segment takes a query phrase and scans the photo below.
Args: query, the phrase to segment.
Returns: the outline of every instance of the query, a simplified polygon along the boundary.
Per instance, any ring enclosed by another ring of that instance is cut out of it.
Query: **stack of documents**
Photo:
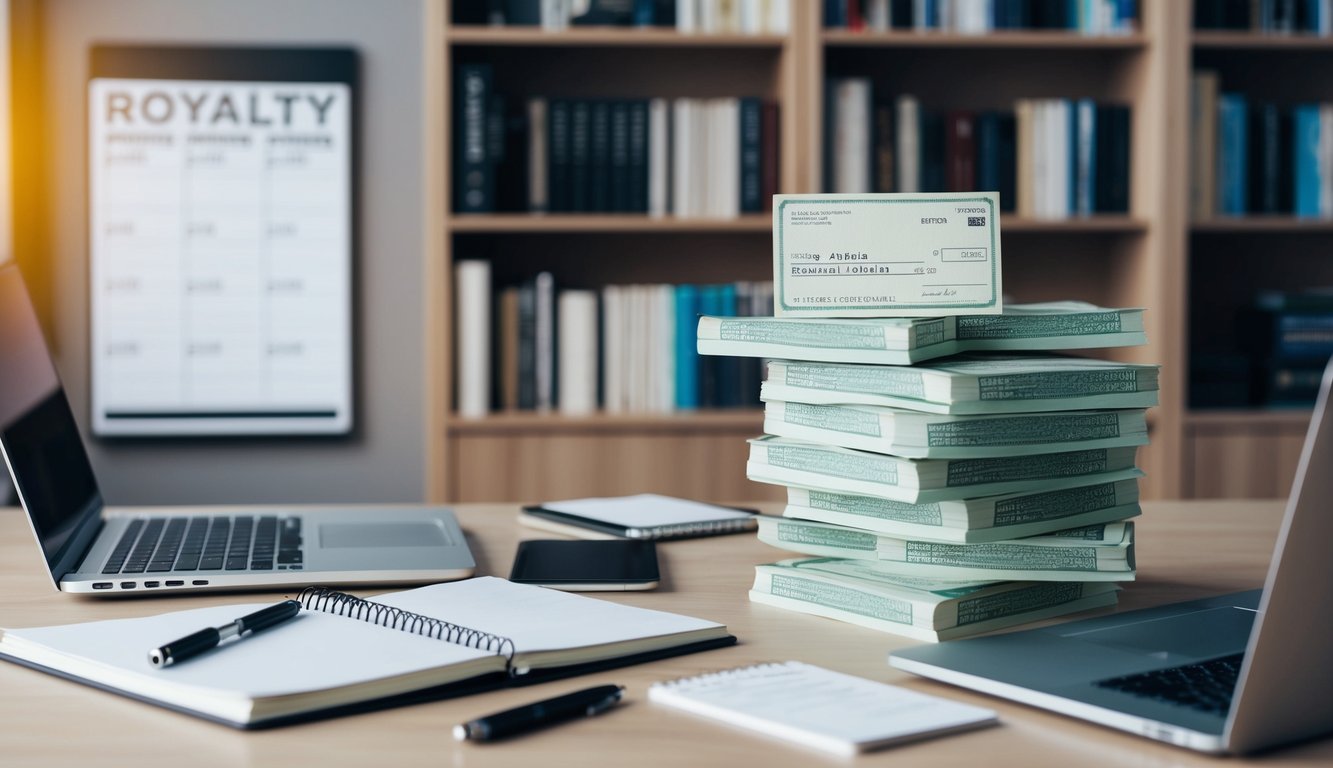
[[[1158,404],[1157,366],[1071,357],[1052,351],[1145,344],[1140,310],[1102,308],[1077,302],[1005,307],[1002,314],[912,318],[744,318],[739,325],[726,318],[702,318],[698,330],[699,352],[772,358],[762,390],[766,436],[752,440],[746,474],[753,480],[787,487],[789,500],[782,517],[761,519],[759,537],[772,546],[807,556],[757,567],[751,600],[926,640],[962,637],[1116,602],[1117,583],[1135,578],[1133,518],[1140,513],[1135,451],[1149,442],[1145,409]]]

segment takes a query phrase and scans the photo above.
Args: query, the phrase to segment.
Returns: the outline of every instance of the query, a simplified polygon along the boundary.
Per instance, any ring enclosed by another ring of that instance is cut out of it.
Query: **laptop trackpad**
[[[321,548],[406,547],[433,547],[444,546],[450,543],[443,530],[438,524],[427,522],[388,522],[384,523],[326,523],[319,526]]]
[[[1246,647],[1256,613],[1252,610],[1228,606],[1094,630],[1070,633],[1066,637],[1140,653],[1163,659],[1182,657],[1205,659],[1243,652]]]

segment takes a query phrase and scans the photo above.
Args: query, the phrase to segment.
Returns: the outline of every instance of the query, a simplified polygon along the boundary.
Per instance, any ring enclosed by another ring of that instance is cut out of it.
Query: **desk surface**
[[[657,592],[616,594],[609,599],[725,622],[741,642],[738,646],[570,680],[269,731],[246,734],[6,664],[0,664],[0,761],[33,764],[115,761],[144,767],[162,765],[516,765],[528,766],[679,765],[804,765],[842,762],[649,704],[644,696],[650,682],[763,661],[795,659],[992,708],[1001,712],[1002,727],[875,753],[858,759],[863,764],[955,765],[1182,765],[1216,763],[1213,759],[1066,718],[908,676],[886,666],[886,653],[912,641],[841,623],[748,603],[753,565],[783,556],[748,534],[668,543],[659,546],[664,580]],[[1131,609],[1256,587],[1262,583],[1280,520],[1281,506],[1271,502],[1178,502],[1147,504],[1138,529],[1139,580],[1122,592],[1121,608]],[[93,601],[56,593],[46,579],[24,517],[15,510],[0,510],[0,626],[17,627],[135,616],[250,599],[238,595]],[[627,703],[612,713],[498,745],[458,745],[449,736],[452,724],[520,703],[604,682],[627,685]],[[514,524],[514,506],[474,505],[457,510],[483,574],[507,575],[517,539],[542,537]],[[1333,739],[1268,755],[1267,763],[1333,764]]]

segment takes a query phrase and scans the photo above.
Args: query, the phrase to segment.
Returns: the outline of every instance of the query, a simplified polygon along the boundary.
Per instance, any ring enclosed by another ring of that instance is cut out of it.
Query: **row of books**
[[[682,32],[713,34],[786,34],[790,26],[791,0],[464,0],[455,3],[454,23],[527,26],[537,26],[554,31],[574,26],[672,27]]]
[[[766,211],[779,187],[779,105],[754,98],[582,100],[531,98],[507,110],[506,100],[491,92],[490,69],[485,64],[460,67],[455,139],[454,210],[461,213],[508,211],[593,213],[612,212],[722,218]]]
[[[824,23],[826,27],[859,30],[885,31],[889,29],[939,30],[964,34],[982,34],[1005,29],[1045,29],[1078,31],[1084,34],[1120,34],[1134,31],[1137,17],[1138,0],[824,0]]]
[[[1333,356],[1333,286],[1311,287],[1301,292],[1266,291],[1259,294],[1251,305],[1237,313],[1233,333],[1213,335],[1235,341],[1231,348],[1220,347],[1216,340],[1193,351],[1191,362],[1190,403],[1195,408],[1284,407],[1311,407],[1315,401],[1327,361]]]
[[[1285,105],[1267,101],[1253,101],[1244,93],[1221,91],[1219,74],[1210,70],[1198,70],[1191,80],[1192,141],[1191,190],[1192,216],[1201,220],[1215,215],[1292,214],[1303,217],[1333,218],[1333,102]]]
[[[836,78],[829,81],[826,104],[825,189],[841,193],[888,192],[999,191],[1002,210],[1040,218],[1060,218],[1098,213],[1126,213],[1129,208],[1130,138],[1130,107],[1098,103],[1088,99],[1021,99],[1012,111],[937,110],[925,107],[914,96],[900,96],[893,101],[875,101],[871,81],[866,78]]]
[[[1144,343],[1140,311],[1105,309],[1070,301],[1051,305],[1006,306],[1004,315],[857,319],[702,318],[697,334],[701,352],[752,357],[782,351],[785,359],[771,361],[760,393],[765,407],[764,436],[751,441],[747,478],[787,488],[787,505],[781,517],[760,519],[759,540],[801,557],[757,566],[750,600],[928,641],[945,640],[1115,603],[1118,583],[1134,580],[1135,519],[1140,513],[1135,450],[1148,442],[1145,410],[1158,400],[1158,368],[1151,366],[1051,355],[1036,350],[1094,348]],[[865,355],[869,337],[876,337],[874,362]],[[915,332],[926,327],[934,331],[927,340]],[[943,357],[964,347],[974,354]]]
[[[613,413],[663,413],[700,408],[754,407],[761,373],[759,362],[700,358],[694,347],[694,324],[699,313],[728,316],[771,315],[772,283],[741,282],[715,285],[608,285],[597,290],[575,289],[558,290],[551,274],[545,271],[520,284],[493,289],[489,261],[463,259],[455,265],[457,329],[458,412],[465,417],[481,417],[493,411],[554,410],[566,415],[584,415],[601,409]]]
[[[1194,0],[1194,28],[1202,29],[1250,30],[1277,34],[1312,33],[1324,36],[1333,35],[1333,0]]]

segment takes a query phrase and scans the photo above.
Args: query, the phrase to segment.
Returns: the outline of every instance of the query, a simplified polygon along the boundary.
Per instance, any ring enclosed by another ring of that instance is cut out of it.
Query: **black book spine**
[[[891,16],[890,21],[891,27],[906,29],[913,27],[913,0],[891,0],[891,6],[890,10]]]
[[[510,25],[539,26],[541,22],[541,10],[542,0],[504,0],[504,10],[505,18],[503,23]]]
[[[534,281],[528,280],[519,286],[518,330],[518,407],[523,410],[534,410],[537,404],[536,391],[536,329],[537,323],[536,286]]]
[[[1292,109],[1282,106],[1278,109],[1277,154],[1278,161],[1277,200],[1277,213],[1293,213],[1295,208],[1295,168],[1292,160],[1294,151],[1294,123]]]
[[[548,209],[553,212],[567,212],[571,210],[570,169],[571,139],[571,111],[569,102],[561,100],[551,100],[548,109]]]
[[[611,152],[610,129],[610,104],[605,101],[596,101],[591,104],[590,127],[591,134],[589,156],[590,169],[589,180],[589,210],[596,212],[606,212],[611,210]]]
[[[646,213],[648,209],[648,115],[649,107],[647,101],[637,100],[628,103],[629,135],[629,184],[628,197],[630,201],[628,210],[639,213]]]
[[[497,109],[493,112],[500,117],[502,130],[500,152],[495,163],[497,179],[497,209],[505,211],[525,211],[528,207],[528,144],[529,122],[525,105],[519,103],[517,109],[510,109],[497,96]]]
[[[489,150],[492,139],[489,123],[492,71],[486,64],[467,64],[459,68],[456,86],[455,129],[454,207],[457,212],[490,212],[494,210],[495,198],[495,179]]]
[[[1131,140],[1130,107],[1122,105],[1109,106],[1110,114],[1110,135],[1111,143],[1106,171],[1110,176],[1107,205],[1105,211],[1111,213],[1127,213],[1129,209],[1129,184]]]
[[[591,211],[591,159],[591,133],[590,122],[591,104],[584,101],[573,102],[571,109],[570,134],[570,211],[582,213]]]
[[[999,190],[999,152],[998,148],[999,136],[998,114],[993,112],[985,112],[977,115],[975,122],[975,154],[974,165],[976,177],[976,190],[981,191]]]
[[[740,209],[742,213],[760,213],[763,209],[761,173],[762,159],[762,112],[760,100],[756,98],[743,98],[739,100],[740,184]]]
[[[946,191],[945,169],[944,119],[940,113],[923,107],[920,111],[921,183],[921,191],[928,193]]]
[[[616,101],[610,105],[610,190],[607,210],[618,212],[627,212],[632,210],[631,187],[631,174],[630,125],[629,104],[625,101]]]
[[[676,27],[676,4],[677,0],[653,0],[654,4],[654,11],[653,15],[655,25],[659,26],[672,27]]]
[[[1260,213],[1277,213],[1280,209],[1279,196],[1280,166],[1284,164],[1280,155],[1281,143],[1279,138],[1280,120],[1278,105],[1269,103],[1256,105],[1253,111],[1250,138],[1250,157],[1251,161],[1250,178],[1251,185],[1250,210]]]

